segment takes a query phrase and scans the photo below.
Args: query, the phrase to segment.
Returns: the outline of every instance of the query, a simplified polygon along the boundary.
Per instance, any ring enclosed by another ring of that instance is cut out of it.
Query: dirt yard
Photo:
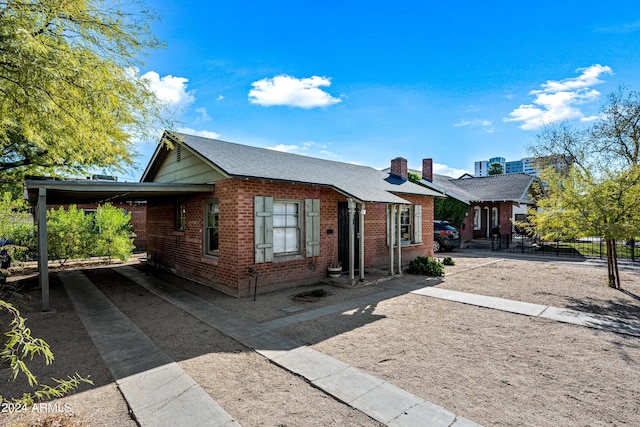
[[[413,294],[404,295],[284,328],[277,331],[485,426],[640,426],[640,338],[450,302]],[[378,425],[375,421],[324,394],[224,335],[125,279],[115,269],[84,269],[99,288],[241,424],[247,426]],[[200,285],[158,271],[160,277],[241,316],[262,322],[289,315],[283,308],[307,310],[378,292],[401,282],[411,286],[433,286],[640,320],[640,270],[623,271],[623,292],[605,287],[606,267],[464,256],[452,253],[457,265],[448,268],[445,278],[433,279],[411,276],[357,289],[346,289],[325,285],[293,289],[237,300]],[[76,373],[92,377],[96,386],[83,385],[80,391],[64,399],[79,425],[102,426],[133,426],[124,401],[59,282],[53,276],[51,292],[55,313],[40,313],[39,290],[28,292],[29,300],[18,301],[34,335],[48,340],[57,359],[51,367],[36,366],[39,380]],[[290,297],[305,290],[322,288],[330,294],[314,302],[294,300]],[[0,395],[16,396],[27,389],[24,384],[6,383],[6,376],[1,378]],[[17,419],[0,416],[0,426],[9,422]]]

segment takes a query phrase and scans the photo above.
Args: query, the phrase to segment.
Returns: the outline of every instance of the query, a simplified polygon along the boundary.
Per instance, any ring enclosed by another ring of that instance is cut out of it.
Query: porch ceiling
[[[25,197],[33,207],[37,204],[40,189],[46,189],[46,204],[68,204],[91,203],[123,201],[142,201],[162,197],[176,196],[213,191],[215,186],[211,184],[191,184],[143,183],[137,182],[125,183],[106,181],[85,180],[79,181],[27,180],[25,184]]]

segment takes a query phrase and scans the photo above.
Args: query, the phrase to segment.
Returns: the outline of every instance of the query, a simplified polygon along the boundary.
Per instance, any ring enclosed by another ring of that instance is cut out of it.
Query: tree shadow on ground
[[[588,298],[578,299],[569,297],[567,299],[568,303],[565,308],[583,312],[616,317],[631,320],[640,321],[640,307],[629,305],[622,299],[610,299],[606,301],[599,299]],[[626,292],[622,292],[626,294],[631,294]],[[638,297],[632,294],[634,298]]]

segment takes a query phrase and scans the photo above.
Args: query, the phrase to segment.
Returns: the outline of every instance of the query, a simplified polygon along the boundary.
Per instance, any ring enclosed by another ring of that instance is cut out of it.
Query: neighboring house
[[[462,241],[469,241],[475,238],[484,238],[489,237],[493,234],[499,234],[512,236],[514,232],[514,221],[525,220],[528,207],[535,205],[537,187],[533,184],[540,179],[525,173],[505,174],[481,177],[474,177],[466,174],[459,178],[454,178],[437,174],[433,174],[432,159],[423,159],[423,171],[411,171],[421,176],[421,184],[464,203],[469,206],[469,212],[461,227]]]
[[[364,280],[365,267],[388,266],[391,275],[399,271],[399,265],[417,256],[432,256],[433,198],[441,194],[407,180],[407,160],[400,158],[392,160],[391,173],[385,173],[369,167],[319,159],[166,131],[140,181],[148,183],[214,184],[214,191],[175,198],[149,199],[147,209],[147,253],[151,262],[234,295],[247,295],[250,291],[248,270],[253,269],[259,291],[314,282],[326,277],[326,268],[338,260],[352,281]],[[402,243],[389,245],[390,241]]]

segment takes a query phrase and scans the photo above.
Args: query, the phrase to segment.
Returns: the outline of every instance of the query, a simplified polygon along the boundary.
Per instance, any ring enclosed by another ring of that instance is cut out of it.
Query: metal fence
[[[495,235],[491,237],[491,247],[492,251],[501,251],[521,254],[566,257],[589,258],[599,258],[606,259],[606,244],[605,240],[599,237],[593,237],[578,239],[567,241],[555,241],[551,242],[543,241],[527,236],[515,234],[511,236],[507,234]],[[620,259],[627,259],[633,261],[640,261],[640,241],[634,239],[632,240],[620,241],[616,242],[618,257]]]

